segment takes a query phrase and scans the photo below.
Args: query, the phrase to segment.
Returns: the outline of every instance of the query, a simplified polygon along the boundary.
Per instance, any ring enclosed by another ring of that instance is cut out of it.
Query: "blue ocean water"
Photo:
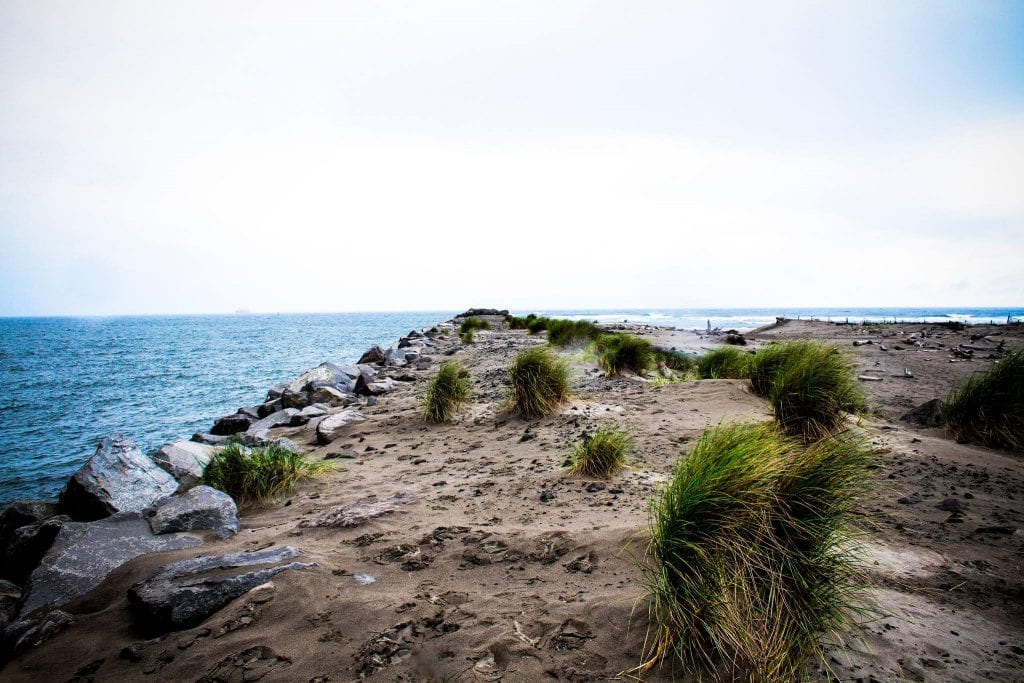
[[[261,401],[270,385],[293,378],[321,361],[352,362],[372,344],[391,345],[400,335],[450,318],[455,311],[439,312],[246,315],[91,318],[0,318],[0,469],[0,505],[18,498],[53,498],[73,472],[93,453],[98,438],[115,431],[127,433],[147,452],[209,428],[215,418]],[[597,310],[541,311],[548,314],[616,322],[624,320],[686,329],[712,327],[748,329],[774,321],[777,315],[838,320],[959,320],[967,322],[1005,322],[1009,314],[1019,319],[1024,309],[777,309]]]

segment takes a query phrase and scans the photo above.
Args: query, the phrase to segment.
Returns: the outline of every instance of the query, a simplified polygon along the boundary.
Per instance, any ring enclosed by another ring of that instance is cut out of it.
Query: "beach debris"
[[[263,584],[280,572],[315,567],[317,563],[287,562],[300,554],[296,548],[288,546],[260,550],[190,558],[165,565],[145,579],[132,586],[128,593],[128,599],[140,620],[147,627],[162,630],[175,630],[197,624],[238,597]],[[232,571],[248,567],[262,567],[249,571]]]
[[[173,496],[160,500],[144,513],[153,532],[158,535],[169,533],[188,531],[213,531],[221,538],[227,538],[236,534],[239,528],[238,511],[235,501],[226,493],[205,485],[199,485],[182,494]]]
[[[872,376],[868,375],[858,375],[858,379],[862,381],[875,381],[879,382],[885,379],[881,377]]]
[[[925,427],[938,427],[944,424],[943,413],[943,402],[939,399],[932,399],[905,413],[899,420]]]
[[[316,429],[317,440],[321,445],[325,445],[329,444],[339,437],[345,428],[353,424],[365,421],[367,419],[363,414],[356,410],[345,410],[343,411],[326,417],[318,422]]]
[[[58,607],[88,592],[97,586],[113,571],[136,557],[147,553],[192,548],[200,545],[201,540],[193,535],[175,533],[160,535],[154,535],[148,523],[139,512],[124,512],[92,523],[64,522],[54,542],[30,577],[29,588],[21,613],[27,615],[44,607]]]
[[[101,440],[95,453],[71,478],[60,494],[60,509],[77,521],[97,520],[119,512],[140,511],[159,499],[172,494],[178,489],[178,481],[143,453],[132,440],[121,434],[113,434]]]
[[[308,528],[329,527],[348,528],[359,526],[372,519],[394,512],[401,506],[410,505],[418,500],[418,496],[410,491],[404,491],[383,499],[379,499],[375,496],[366,497],[346,506],[336,506],[315,520],[304,520],[299,523],[299,527]]]
[[[884,343],[880,343],[879,346],[880,350],[886,352],[888,352],[889,349],[888,348]]]
[[[209,445],[192,441],[180,441],[163,446],[152,458],[156,464],[175,478],[183,488],[195,485],[201,480],[206,467],[212,458],[213,448]]]
[[[364,586],[369,585],[376,582],[376,578],[369,574],[361,573],[357,573],[352,575],[352,577],[358,585]]]
[[[743,334],[733,331],[731,331],[725,335],[725,343],[732,345],[746,345],[747,341]]]
[[[874,340],[855,340],[852,342],[853,346],[857,346],[870,345],[874,344]]]
[[[914,377],[913,373],[908,369],[910,368],[904,368],[904,372],[903,377],[908,378],[914,378]]]

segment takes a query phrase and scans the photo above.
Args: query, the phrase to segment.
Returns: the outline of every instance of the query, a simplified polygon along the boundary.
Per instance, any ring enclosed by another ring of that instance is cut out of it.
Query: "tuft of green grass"
[[[465,344],[471,344],[475,342],[475,330],[471,329],[464,332],[460,332],[459,335],[460,340]]]
[[[531,335],[537,334],[546,330],[550,318],[537,316],[531,314],[531,316],[527,316],[526,323],[526,328]]]
[[[569,470],[570,474],[609,479],[624,465],[626,457],[633,446],[633,436],[628,430],[613,426],[600,426],[591,434],[575,445],[571,454]]]
[[[469,373],[456,362],[447,362],[442,364],[437,374],[428,386],[422,400],[422,407],[424,416],[427,421],[437,423],[450,422],[456,413],[469,398],[471,391]]]
[[[652,503],[649,546],[642,567],[652,625],[642,670],[672,657],[698,676],[750,680],[792,680],[805,678],[808,659],[821,655],[823,638],[847,629],[857,611],[858,590],[862,583],[849,538],[854,504],[867,486],[870,455],[859,441],[849,438],[825,439],[805,449],[770,425],[722,425],[707,430],[690,454],[678,464],[669,482]]]
[[[506,315],[505,320],[510,329],[527,329],[530,323],[537,318],[536,314],[532,313],[524,317],[520,316]]]
[[[949,430],[957,440],[972,442],[995,448],[1024,451],[1024,346],[1011,352],[984,372],[976,372],[961,385],[950,393],[943,408],[943,416]]]
[[[584,344],[600,336],[602,332],[600,328],[590,321],[581,320],[549,319],[547,323],[548,341],[551,345],[562,347]]]
[[[215,451],[204,472],[203,483],[227,493],[239,503],[265,502],[293,493],[296,481],[332,470],[330,463],[308,461],[300,453],[274,445],[258,448],[247,447],[238,442],[233,442]]]
[[[599,354],[598,363],[609,375],[616,375],[628,370],[639,375],[654,368],[657,356],[653,345],[645,339],[629,334],[612,334],[600,336],[595,344]]]
[[[697,372],[701,379],[742,379],[749,376],[750,354],[742,352],[734,347],[726,346],[708,352],[697,359]]]
[[[855,375],[852,361],[837,347],[809,342],[792,349],[774,375],[768,397],[772,405],[777,422],[786,433],[800,436],[809,441],[817,439],[841,429],[845,422],[847,413],[862,410],[866,407],[866,402]]]
[[[790,358],[800,354],[814,342],[797,340],[784,342],[774,342],[767,346],[757,350],[750,361],[749,372],[752,390],[757,395],[765,398],[769,396],[777,374]]]
[[[492,329],[490,322],[476,317],[470,317],[463,320],[459,328],[459,332],[460,336],[468,333],[472,333],[479,330],[488,330]]]
[[[511,388],[508,402],[511,410],[526,418],[540,417],[554,412],[570,395],[570,371],[567,362],[558,358],[547,349],[540,347],[535,347],[524,350],[518,354],[509,370]]]
[[[689,354],[681,352],[656,350],[656,358],[659,363],[663,364],[670,370],[682,373],[688,373],[696,367],[696,361],[694,357]]]

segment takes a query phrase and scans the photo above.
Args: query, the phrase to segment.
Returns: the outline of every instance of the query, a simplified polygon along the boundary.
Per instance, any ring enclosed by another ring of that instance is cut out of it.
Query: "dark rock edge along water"
[[[371,405],[402,382],[410,380],[408,365],[424,371],[432,362],[427,353],[440,350],[442,339],[454,338],[454,320],[469,316],[506,316],[508,310],[472,309],[424,331],[413,330],[388,348],[372,347],[353,365],[341,366],[325,361],[292,381],[271,386],[263,402],[216,419],[208,433],[195,433],[191,440],[167,444],[149,457],[127,436],[117,433],[102,438],[93,456],[74,473],[55,501],[23,500],[13,502],[0,515],[0,545],[4,559],[0,580],[0,626],[3,630],[1,661],[39,644],[74,621],[74,617],[60,608],[98,586],[114,570],[142,554],[201,546],[207,537],[226,538],[238,532],[238,508],[230,496],[199,483],[216,447],[234,440],[251,447],[277,446],[299,452],[304,449],[286,438],[272,439],[271,428],[303,426],[314,431],[318,444],[330,443],[344,426],[364,419],[358,405]],[[166,632],[197,622],[281,571],[303,569],[313,564],[289,561],[299,554],[293,547],[270,552],[259,551],[200,557],[167,565],[132,587],[129,595],[140,629]],[[200,580],[205,588],[199,592],[186,587]],[[457,345],[448,344],[447,355],[457,351]]]

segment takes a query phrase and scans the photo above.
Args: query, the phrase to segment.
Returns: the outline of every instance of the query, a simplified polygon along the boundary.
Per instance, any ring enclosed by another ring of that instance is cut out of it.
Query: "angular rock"
[[[60,610],[53,610],[44,614],[17,621],[4,630],[4,644],[7,652],[18,653],[41,645],[73,623],[74,619],[68,614]]]
[[[63,515],[57,515],[19,528],[13,534],[9,543],[4,546],[3,559],[3,570],[0,575],[20,584],[24,582],[38,565],[53,543],[64,523],[72,521],[70,517]]]
[[[45,607],[59,607],[95,588],[114,570],[142,554],[195,547],[201,543],[199,538],[185,534],[154,535],[145,519],[138,512],[125,512],[91,523],[68,522],[63,525],[53,544],[31,576],[27,596],[20,614],[26,615]]]
[[[181,441],[163,446],[152,458],[157,465],[170,474],[184,487],[193,486],[201,480],[205,469],[209,463],[214,451],[213,446],[193,441]]]
[[[294,547],[285,546],[257,551],[241,552],[215,556],[202,556],[174,562],[161,568],[144,580],[132,586],[127,596],[144,627],[164,631],[184,628],[197,624],[241,595],[265,582],[278,573],[288,570],[312,567],[315,563],[285,562],[300,555]],[[248,567],[261,567],[248,571],[232,571]]]
[[[174,493],[178,487],[178,482],[151,459],[145,456],[134,442],[119,433],[101,440],[96,452],[72,477],[60,494],[60,508],[75,520],[86,521],[99,519],[118,512],[139,511],[161,498]]]
[[[288,387],[288,382],[283,382],[275,385],[268,391],[267,398],[267,402],[272,401],[280,398]]]
[[[11,503],[0,515],[0,548],[7,546],[10,542],[15,532],[21,527],[41,521],[49,517],[56,516],[59,512],[58,505],[50,502],[34,500],[19,500]]]
[[[365,421],[366,417],[360,412],[353,410],[346,410],[326,417],[319,421],[316,428],[317,440],[322,446],[330,443],[340,436],[343,430],[350,425],[360,422]]]
[[[267,416],[284,408],[283,402],[279,398],[277,399],[268,401],[258,406],[256,411],[259,419]]]
[[[383,364],[385,361],[385,357],[384,350],[379,346],[374,346],[363,354],[358,361],[358,364]]]
[[[153,533],[158,535],[189,531],[213,531],[221,538],[227,538],[236,534],[239,528],[238,510],[234,500],[226,493],[205,485],[199,485],[180,495],[172,496],[161,500],[144,513]]]
[[[350,383],[350,379],[340,367],[332,363],[325,362],[305,372],[298,378],[289,384],[288,391],[295,393],[307,391],[313,386],[346,386]]]
[[[943,416],[943,401],[939,399],[932,399],[909,411],[902,416],[900,420],[924,427],[937,427],[942,426],[945,422]]]
[[[298,409],[304,408],[313,402],[307,392],[303,391],[293,391],[289,389],[283,393],[281,400],[285,408]]]
[[[298,453],[300,454],[305,452],[304,448],[290,439],[285,437],[281,437],[274,440],[272,444],[277,447],[284,450],[288,450],[294,453]]]
[[[211,434],[221,436],[229,436],[246,430],[254,421],[253,417],[240,413],[224,416],[216,421],[210,431]]]
[[[213,446],[222,446],[228,444],[231,440],[231,436],[216,435],[205,433],[194,433],[190,440],[197,443]]]
[[[339,406],[349,405],[353,400],[350,395],[330,386],[323,386],[313,389],[310,393],[310,397],[314,403],[324,403],[333,406]]]
[[[392,378],[384,378],[384,379],[369,383],[366,388],[367,393],[371,396],[377,396],[388,392],[400,385],[401,383]]]
[[[255,422],[247,429],[244,436],[255,442],[266,442],[270,430],[274,428],[290,425],[293,417],[300,412],[294,408],[285,408]],[[247,440],[243,437],[243,444]]]
[[[390,347],[385,353],[385,359],[386,365],[394,367],[400,367],[407,364],[407,358],[406,360],[407,350],[395,347]]]

